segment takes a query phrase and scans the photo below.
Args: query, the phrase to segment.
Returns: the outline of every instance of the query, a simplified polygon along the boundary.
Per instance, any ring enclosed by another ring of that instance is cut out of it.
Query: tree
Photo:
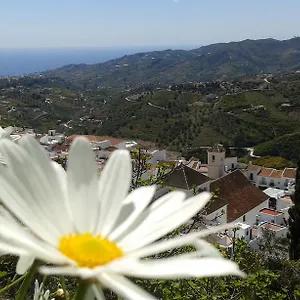
[[[293,196],[292,195],[292,200],[294,204],[289,210],[289,218],[288,222],[289,228],[289,232],[288,236],[290,240],[290,248],[289,252],[291,261],[292,260],[299,260],[300,258],[300,161],[298,161],[297,167],[295,192]]]

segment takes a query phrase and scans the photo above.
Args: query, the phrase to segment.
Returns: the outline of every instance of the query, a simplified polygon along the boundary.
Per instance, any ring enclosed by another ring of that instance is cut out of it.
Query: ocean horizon
[[[0,77],[14,76],[18,76],[42,72],[47,70],[61,67],[70,64],[91,64],[100,63],[127,55],[143,52],[168,49],[172,47],[154,47],[143,47],[121,48],[69,48],[35,49],[0,49]]]

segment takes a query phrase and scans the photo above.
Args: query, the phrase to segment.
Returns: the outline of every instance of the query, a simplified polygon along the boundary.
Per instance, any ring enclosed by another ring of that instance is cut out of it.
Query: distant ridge
[[[291,39],[281,41],[273,39],[268,39],[252,40],[248,39],[238,42],[220,43],[202,47],[191,50],[168,50],[139,53],[132,55],[126,55],[117,59],[111,60],[104,63],[89,65],[84,64],[76,65],[70,65],[42,73],[46,76],[57,76],[66,79],[72,80],[79,84],[84,84],[88,86],[106,86],[115,87],[128,86],[147,83],[160,83],[164,84],[231,79],[246,75],[264,73],[272,73],[296,71],[300,70],[300,37],[296,37]]]

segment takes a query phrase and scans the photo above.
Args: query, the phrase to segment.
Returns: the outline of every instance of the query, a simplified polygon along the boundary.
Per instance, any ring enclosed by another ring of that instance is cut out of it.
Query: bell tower
[[[225,175],[225,150],[221,144],[218,144],[207,150],[208,156],[208,174],[206,175],[212,179],[217,179]]]

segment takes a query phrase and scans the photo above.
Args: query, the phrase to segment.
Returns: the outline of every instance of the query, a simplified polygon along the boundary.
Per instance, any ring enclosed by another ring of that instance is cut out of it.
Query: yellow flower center
[[[91,268],[99,266],[104,265],[114,260],[123,256],[123,253],[119,247],[114,243],[105,238],[103,238],[99,235],[95,236],[89,233],[84,234],[79,234],[64,236],[60,239],[59,250],[66,256],[76,262],[78,266]]]

